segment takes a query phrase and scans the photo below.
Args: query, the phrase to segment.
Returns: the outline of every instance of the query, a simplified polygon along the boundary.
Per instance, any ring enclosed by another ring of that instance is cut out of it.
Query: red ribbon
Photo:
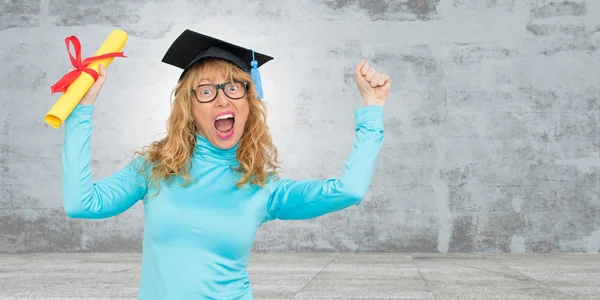
[[[50,88],[53,95],[56,92],[65,92],[71,83],[78,78],[83,71],[93,77],[94,81],[96,81],[98,77],[98,72],[88,67],[91,62],[107,58],[118,57],[127,57],[121,52],[113,52],[87,58],[82,61],[81,54],[81,46],[79,40],[74,36],[70,36],[65,39],[67,50],[72,64],[75,69],[65,75]],[[69,43],[72,43],[75,49],[75,59],[71,53]]]

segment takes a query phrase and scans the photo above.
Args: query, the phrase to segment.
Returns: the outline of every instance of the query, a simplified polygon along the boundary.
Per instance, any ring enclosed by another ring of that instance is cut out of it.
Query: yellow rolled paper
[[[65,92],[60,96],[50,110],[46,114],[44,119],[46,123],[55,128],[59,128],[74,109],[93,84],[94,80],[92,76],[83,71],[69,86]],[[128,36],[123,30],[115,29],[110,34],[94,55],[95,56],[101,55],[113,52],[121,52],[126,43]],[[114,57],[111,57],[92,61],[87,67],[98,72],[98,68],[101,63],[106,69],[114,59]]]

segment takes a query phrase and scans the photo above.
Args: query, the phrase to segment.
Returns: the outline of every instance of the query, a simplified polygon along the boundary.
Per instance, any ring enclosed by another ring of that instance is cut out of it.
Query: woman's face
[[[246,95],[244,84],[231,84],[222,86],[222,89],[215,89],[215,87],[199,86],[203,84],[220,84],[230,82],[223,75],[219,74],[218,76],[211,76],[214,80],[210,80],[208,77],[202,76],[194,83],[195,93],[192,98],[192,114],[196,123],[197,133],[205,137],[215,146],[222,149],[229,149],[235,145],[241,138],[249,113],[249,104]],[[216,97],[212,102],[202,103],[197,100],[196,95],[200,100],[207,101],[215,97],[216,92]],[[225,94],[225,89],[232,98]],[[241,99],[231,99],[239,97],[243,95]]]

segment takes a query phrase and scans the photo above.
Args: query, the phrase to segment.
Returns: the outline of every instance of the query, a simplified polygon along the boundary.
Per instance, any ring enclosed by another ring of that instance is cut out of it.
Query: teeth
[[[233,118],[233,115],[231,114],[225,114],[227,115],[222,115],[218,117],[217,118],[216,120],[226,119],[229,118]]]

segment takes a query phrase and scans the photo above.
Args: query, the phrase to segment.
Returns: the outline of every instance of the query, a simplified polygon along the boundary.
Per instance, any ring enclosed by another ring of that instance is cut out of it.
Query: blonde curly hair
[[[220,59],[207,58],[189,69],[181,78],[171,94],[171,113],[166,124],[167,136],[155,142],[134,153],[145,157],[144,165],[152,168],[139,168],[149,171],[149,184],[157,187],[157,193],[160,186],[159,181],[171,182],[176,176],[185,179],[184,186],[189,184],[191,180],[189,170],[191,156],[195,148],[196,138],[196,128],[192,112],[192,103],[195,99],[192,93],[192,86],[195,80],[202,74],[222,74],[231,80],[248,81],[247,99],[249,104],[249,115],[236,154],[239,165],[235,170],[240,173],[241,177],[236,185],[238,188],[248,183],[264,186],[272,175],[276,176],[279,168],[278,152],[272,141],[271,135],[267,123],[267,111],[265,102],[258,99],[254,85],[249,74],[230,62]]]

